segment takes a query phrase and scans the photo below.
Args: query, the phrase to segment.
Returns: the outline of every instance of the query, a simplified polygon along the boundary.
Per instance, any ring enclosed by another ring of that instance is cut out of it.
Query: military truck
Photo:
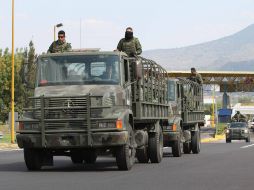
[[[135,161],[135,154],[139,162],[146,163],[160,163],[163,155],[163,136],[162,129],[167,126],[171,108],[168,98],[168,91],[166,71],[153,61],[141,57],[135,58],[129,58],[124,52],[83,51],[81,52],[69,52],[40,55],[36,62],[36,84],[31,106],[25,109],[23,116],[19,121],[19,129],[17,133],[17,142],[19,147],[24,149],[24,159],[28,170],[39,170],[44,166],[53,166],[53,156],[69,156],[74,164],[81,164],[86,163],[90,164],[95,163],[98,155],[110,154],[116,158],[117,167],[121,170],[130,170]]]
[[[190,80],[182,78],[177,78],[173,79],[168,79],[168,97],[172,107],[172,111],[170,113],[169,125],[164,126],[163,132],[164,142],[164,146],[172,147],[172,153],[174,157],[179,157],[182,155],[182,151],[187,154],[191,153],[198,154],[200,151],[200,126],[204,126],[204,120],[203,97],[203,90],[202,85]]]

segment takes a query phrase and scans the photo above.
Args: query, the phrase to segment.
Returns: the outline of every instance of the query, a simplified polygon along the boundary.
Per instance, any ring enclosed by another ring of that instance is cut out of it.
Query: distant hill
[[[169,49],[160,49],[144,51],[143,56],[154,60],[160,64],[165,68],[169,70],[187,70],[191,67],[195,67],[201,70],[219,70],[242,71],[254,71],[254,24],[249,26],[241,31],[229,36],[216,40],[204,43],[186,47],[181,48]]]

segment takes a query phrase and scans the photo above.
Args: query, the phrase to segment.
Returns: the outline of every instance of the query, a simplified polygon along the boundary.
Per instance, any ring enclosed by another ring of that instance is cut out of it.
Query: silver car
[[[245,140],[246,142],[250,142],[250,132],[248,126],[246,122],[232,122],[229,126],[226,131],[226,143],[231,143],[231,140]]]

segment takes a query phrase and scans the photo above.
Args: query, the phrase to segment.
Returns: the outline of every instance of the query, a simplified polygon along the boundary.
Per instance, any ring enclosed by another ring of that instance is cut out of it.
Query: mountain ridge
[[[242,64],[248,63],[246,64],[250,65],[245,69],[250,69],[252,62],[254,66],[254,24],[253,24],[234,34],[220,38],[216,40],[211,41],[180,48],[162,49],[148,50],[142,54],[146,57],[154,60],[165,68],[172,70],[187,70],[191,67],[195,67],[200,70],[225,70],[224,65],[231,70],[238,70],[239,68],[234,67],[238,62]],[[234,63],[231,69],[230,67],[230,63]]]

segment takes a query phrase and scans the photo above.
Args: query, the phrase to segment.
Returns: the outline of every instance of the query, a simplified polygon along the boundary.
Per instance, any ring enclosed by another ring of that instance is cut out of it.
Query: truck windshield
[[[66,56],[55,56],[43,57],[39,58],[37,68],[37,86],[42,86],[65,85],[90,84],[119,84],[119,57],[115,55],[70,55]]]
[[[235,123],[231,123],[230,128],[246,128],[247,126],[247,124],[246,123],[236,122]]]

